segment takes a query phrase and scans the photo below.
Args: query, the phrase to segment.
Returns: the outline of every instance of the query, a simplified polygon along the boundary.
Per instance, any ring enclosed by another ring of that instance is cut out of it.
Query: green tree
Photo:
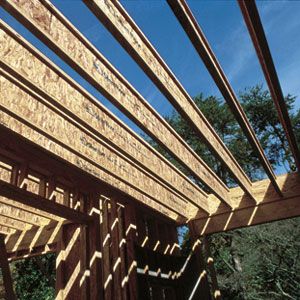
[[[13,271],[13,280],[14,280],[17,298],[21,300],[51,300],[55,298],[55,264],[56,254],[45,254],[47,255],[38,256],[14,262],[12,267]]]
[[[282,221],[224,233],[215,234],[209,237],[211,244],[219,281],[224,299],[236,300],[243,299],[251,300],[280,299],[300,299],[300,265],[299,261],[300,241],[300,218],[291,220]],[[268,91],[263,90],[262,86],[256,86],[242,92],[239,96],[242,105],[273,167],[283,169],[287,172],[294,171],[295,167],[284,132],[279,121],[275,107]],[[204,114],[250,178],[255,181],[266,177],[256,154],[252,149],[227,105],[223,100],[212,96],[206,97],[202,93],[193,100]],[[174,112],[167,120],[172,126],[221,178],[226,183],[230,186],[236,185],[228,171],[213,155],[180,115]],[[285,99],[298,140],[300,140],[300,111],[294,112],[295,97],[288,95]],[[186,253],[190,246],[188,235],[188,231],[182,230],[183,248]],[[176,164],[179,164],[167,155],[162,148],[157,148]],[[185,169],[179,166],[188,175],[192,177]],[[201,186],[207,189],[202,183],[195,181]]]

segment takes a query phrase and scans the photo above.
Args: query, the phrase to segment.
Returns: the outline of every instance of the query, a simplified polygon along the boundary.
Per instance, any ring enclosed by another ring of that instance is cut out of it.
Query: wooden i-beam
[[[190,170],[216,194],[218,198],[230,205],[228,197],[228,188],[203,161],[172,128],[147,102],[126,80],[80,32],[48,1],[35,1],[31,0],[24,2],[18,2],[9,0],[5,0],[1,2],[4,8],[14,16],[21,22],[57,54],[78,72],[82,76],[142,128],[146,132],[161,144]],[[217,141],[217,151],[236,167],[234,172],[239,177],[247,191],[251,195],[251,183],[233,158],[217,136],[213,133],[209,139],[213,141]],[[201,123],[199,126],[210,133],[214,132],[209,125],[199,114]]]
[[[97,140],[89,135],[75,123],[71,121],[65,116],[58,114],[55,107],[49,107],[44,103],[43,99],[29,89],[20,82],[0,70],[3,75],[1,79],[1,85],[6,95],[1,94],[0,99],[2,111],[0,113],[0,118],[4,126],[24,136],[26,131],[26,138],[38,145],[71,163],[111,185],[124,191],[143,203],[147,203],[157,210],[165,211],[169,216],[177,218],[176,214],[189,213],[187,209],[188,202],[178,195],[166,188],[157,184],[155,178],[148,176],[143,172],[139,172],[138,168],[130,164],[123,158],[118,156],[111,150],[104,145],[99,145]],[[113,175],[116,171],[119,164],[128,172],[123,171],[119,176]],[[30,114],[30,105],[36,106],[35,110],[36,114],[28,118]],[[64,134],[69,130],[73,135]],[[128,180],[131,178],[136,180],[132,183]],[[8,96],[12,101],[6,101]],[[111,168],[109,172],[106,171],[109,166]],[[139,186],[134,186],[135,182]],[[143,177],[146,181],[142,181]],[[100,163],[102,159],[103,164]],[[126,179],[127,183],[123,181]]]
[[[281,194],[273,169],[265,154],[263,149],[247,117],[233,90],[227,78],[209,44],[197,21],[185,0],[168,0],[169,5],[188,36],[194,47],[204,63],[230,108],[248,140],[257,154],[260,161],[265,171],[278,193]]]
[[[17,299],[14,291],[12,278],[9,266],[7,254],[5,243],[5,239],[4,235],[0,234],[0,266],[2,270],[3,281],[5,289],[5,299],[8,300],[15,300]]]
[[[136,61],[178,111],[192,127],[198,135],[207,145],[218,159],[226,166],[237,182],[250,197],[252,197],[251,182],[231,153],[225,145],[202,113],[160,56],[139,28],[118,1],[114,1],[87,0],[84,1],[91,10],[101,21],[127,51]],[[219,196],[216,189],[207,179],[205,183],[212,188],[212,192]],[[223,193],[223,201],[230,203]]]
[[[1,47],[0,56],[2,61],[1,65],[6,71],[11,73],[28,86],[40,94],[46,99],[68,115],[72,119],[80,123],[88,130],[118,150],[122,148],[134,163],[138,162],[148,171],[157,177],[162,182],[167,184],[187,200],[193,202],[196,206],[207,209],[207,197],[209,196],[198,187],[144,141],[134,133],[108,111],[87,92],[77,84],[68,76],[25,40],[18,35],[10,28],[2,22],[0,22],[0,29],[4,31],[2,40],[0,43]],[[18,59],[15,59],[15,52],[18,52]],[[32,63],[30,65],[26,62],[30,59]],[[32,72],[32,70],[39,70],[39,72]],[[73,102],[76,97],[76,104]]]
[[[249,32],[258,57],[274,103],[278,113],[279,119],[283,127],[298,170],[300,172],[300,151],[293,130],[287,107],[285,103],[284,97],[271,53],[263,27],[262,23],[260,19],[259,13],[254,0],[238,0],[243,16]]]

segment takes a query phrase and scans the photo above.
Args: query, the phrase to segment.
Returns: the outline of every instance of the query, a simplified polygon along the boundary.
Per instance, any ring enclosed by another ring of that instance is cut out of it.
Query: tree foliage
[[[13,264],[13,278],[15,285],[16,294],[18,299],[23,300],[51,300],[55,298],[55,262],[56,254],[48,254],[46,255],[38,256],[18,261]]]
[[[209,237],[223,299],[238,300],[246,299],[253,300],[300,299],[300,262],[299,258],[300,252],[300,217],[296,219],[281,221],[233,231],[224,233],[214,234]],[[286,138],[279,121],[275,107],[269,93],[263,90],[261,85],[241,92],[239,99],[273,167],[289,172],[295,170],[295,166],[291,156]],[[258,180],[264,178],[265,174],[256,155],[251,148],[224,100],[213,97],[205,97],[201,94],[194,99],[197,105],[213,126],[219,135],[252,180]],[[175,111],[172,116],[167,119],[172,126],[227,184],[235,185],[234,179],[230,178],[227,170],[211,154],[198,137]],[[293,107],[295,102],[295,97],[288,95],[285,99],[298,140],[300,140],[300,110],[296,112]],[[183,231],[182,235],[183,245],[183,251],[188,252],[190,246],[188,231]]]

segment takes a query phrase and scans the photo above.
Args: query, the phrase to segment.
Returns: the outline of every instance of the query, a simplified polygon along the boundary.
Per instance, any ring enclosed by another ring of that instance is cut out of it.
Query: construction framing
[[[268,178],[258,182],[252,182],[200,110],[150,42],[118,1],[98,0],[82,0],[86,5],[142,69],[235,179],[239,187],[229,188],[225,184],[143,97],[49,0],[0,0],[1,6],[36,36],[183,165],[205,188],[201,188],[197,185],[102,105],[98,100],[7,24],[0,20],[0,252],[3,274],[7,299],[15,299],[8,261],[53,252],[57,253],[56,268],[57,276],[56,281],[57,299],[210,299],[210,293],[216,299],[221,299],[206,235],[214,233],[299,216],[300,212],[300,154],[271,54],[255,2],[243,0],[238,1],[265,76],[296,165],[296,172],[277,177],[227,78],[192,12],[184,0],[167,0],[169,6],[180,23],[230,108],[261,163]],[[183,257],[179,250],[176,227],[185,224],[190,227],[193,249],[189,256]],[[186,290],[179,289],[179,285],[186,285]]]

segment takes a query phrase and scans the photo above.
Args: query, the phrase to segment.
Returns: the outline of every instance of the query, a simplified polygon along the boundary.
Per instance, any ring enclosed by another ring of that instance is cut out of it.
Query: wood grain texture
[[[21,1],[5,0],[3,6],[59,55],[63,59],[68,63],[107,98],[115,104],[146,132],[165,147],[198,177],[209,185],[218,195],[222,200],[227,199],[228,189],[204,162],[201,158],[200,159],[185,142],[172,128],[122,76],[80,33],[49,1]]]
[[[15,186],[9,183],[0,180],[0,195],[13,200],[21,203],[27,205],[31,206],[37,209],[45,211],[52,214],[56,215],[74,222],[85,223],[89,223],[92,219],[88,215],[78,212],[73,209],[57,203],[44,198],[38,195]]]
[[[123,185],[129,189],[133,186],[147,194],[163,204],[174,210],[178,213],[187,212],[187,201],[160,185],[151,177],[140,170],[112,149],[111,149],[100,140],[85,133],[80,126],[69,121],[66,116],[62,116],[56,113],[53,108],[50,108],[43,103],[41,97],[33,97],[18,86],[2,76],[1,81],[1,87],[5,92],[0,99],[2,109],[6,109],[10,114],[14,114],[20,118],[31,127],[43,133],[44,137],[48,136],[48,148],[52,141],[61,144],[64,148],[72,150],[73,156],[77,166],[81,166],[80,157],[83,162],[83,166],[87,163],[92,164],[94,169],[104,169],[109,174],[114,174],[115,177],[108,175],[113,178],[119,178],[124,182]],[[68,153],[65,150],[64,157]],[[8,97],[12,100],[7,101]],[[70,162],[73,160],[66,159]]]
[[[213,152],[216,157],[226,165],[236,180],[250,196],[251,194],[251,182],[238,163],[207,120],[175,76],[171,71],[152,45],[118,1],[86,0],[85,2],[91,10],[102,22],[136,61],[162,92],[188,122],[199,136],[208,146]],[[212,188],[213,192],[222,197],[222,199],[230,204],[223,186],[218,181],[215,175],[208,180],[206,179],[205,183]]]
[[[33,251],[35,254],[34,249],[38,248],[42,251],[49,246],[57,243],[59,239],[59,235],[61,231],[62,226],[66,222],[54,222],[54,221],[49,224],[45,226],[39,226],[41,227],[36,226],[29,230],[19,231],[15,233],[9,235],[6,239],[6,247],[8,253],[14,253],[15,256],[17,256],[17,253],[22,253],[22,251],[28,251],[28,256]]]
[[[86,91],[79,87],[72,79],[59,69],[37,50],[28,43],[2,22],[0,22],[0,33],[1,37],[0,44],[0,56],[3,68],[11,72],[16,72],[15,74],[22,82],[27,84],[31,88],[45,97],[54,105],[58,107],[72,118],[82,124],[87,129],[106,141],[110,145],[130,157],[135,163],[139,162],[147,170],[174,189],[182,196],[199,206],[207,207],[207,194],[203,191],[184,175],[180,172],[156,151],[108,111],[91,95]]]
[[[259,60],[274,103],[277,110],[279,119],[283,128],[296,164],[298,171],[300,171],[300,152],[294,132],[288,109],[284,97],[274,63],[270,49],[255,1],[249,1],[239,0],[238,2],[254,46]]]
[[[278,176],[277,182],[283,194],[282,198],[276,191],[269,180],[264,180],[253,183],[253,193],[258,202],[256,205],[248,205],[247,197],[240,188],[231,189],[230,193],[233,200],[234,201],[239,204],[238,208],[231,211],[222,207],[209,217],[199,218],[194,220],[194,226],[197,234],[202,235],[255,225],[278,220],[300,216],[300,207],[299,203],[300,195],[300,177],[299,173],[294,173]]]

